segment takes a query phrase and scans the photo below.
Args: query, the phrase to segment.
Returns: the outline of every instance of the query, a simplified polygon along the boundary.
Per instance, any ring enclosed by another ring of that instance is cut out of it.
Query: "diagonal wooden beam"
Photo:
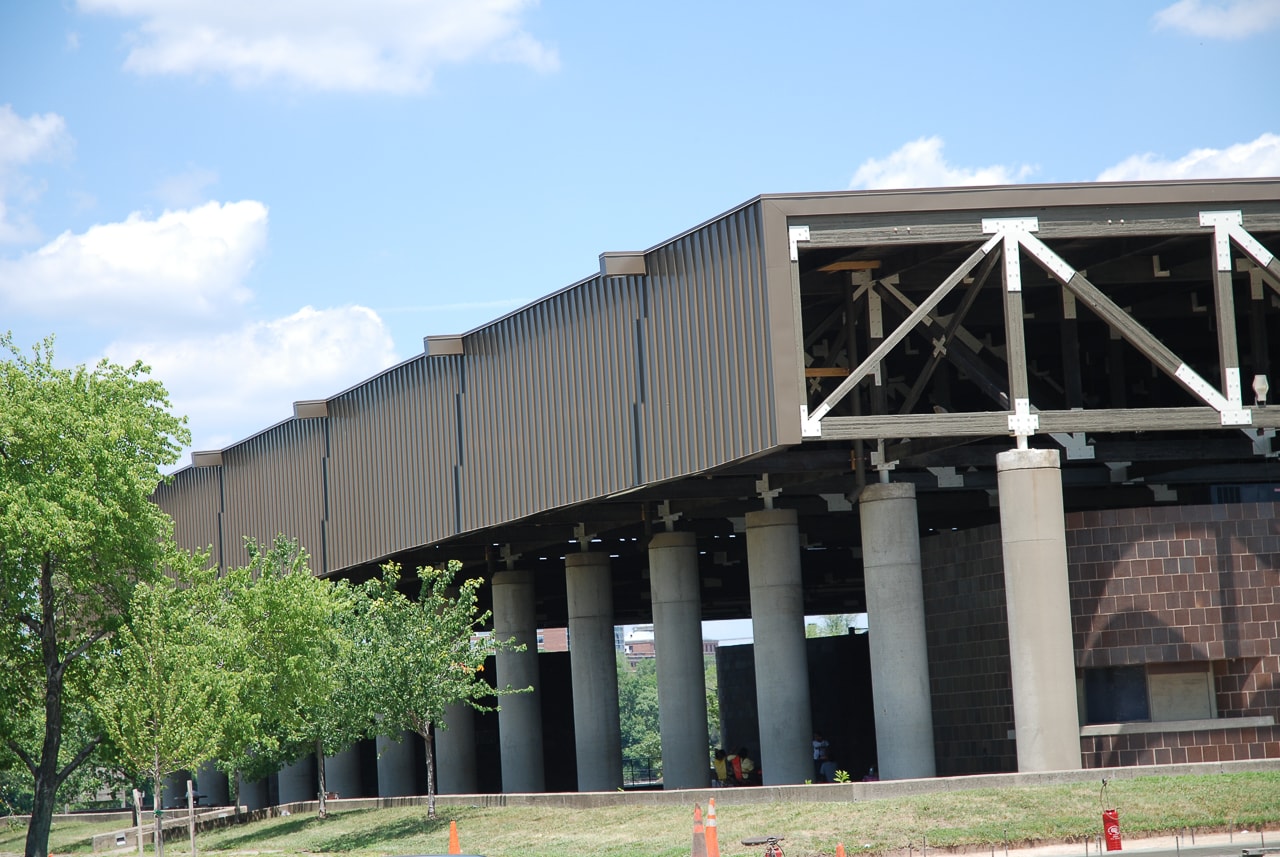
[[[1029,232],[1021,232],[1017,240],[1037,264],[1069,290],[1122,337],[1173,379],[1199,399],[1207,403],[1221,414],[1222,425],[1248,425],[1250,413],[1231,403],[1211,384],[1203,378],[1136,320],[1117,305],[1082,274],[1074,269],[1045,244]]]
[[[856,369],[806,418],[805,433],[809,436],[821,436],[821,429],[818,422],[864,378],[868,376],[885,356],[923,319],[982,261],[1001,240],[1001,236],[997,235],[989,239],[937,287],[930,295],[906,320],[860,363]]]

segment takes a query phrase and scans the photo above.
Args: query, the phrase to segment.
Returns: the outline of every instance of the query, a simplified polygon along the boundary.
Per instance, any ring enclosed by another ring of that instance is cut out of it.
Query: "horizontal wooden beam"
[[[821,440],[871,440],[883,438],[904,438],[1008,435],[1008,412],[994,412],[826,417],[821,422]],[[1209,407],[1039,411],[1039,435],[1054,433],[1208,430],[1239,431],[1239,427],[1223,427],[1219,412]],[[1253,428],[1280,428],[1280,407],[1252,408]]]

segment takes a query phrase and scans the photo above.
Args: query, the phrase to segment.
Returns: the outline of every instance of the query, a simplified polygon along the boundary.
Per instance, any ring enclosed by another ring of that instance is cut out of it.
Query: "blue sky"
[[[7,0],[0,8],[0,326],[25,347],[53,332],[61,362],[146,359],[191,423],[196,449],[220,449],[290,415],[293,400],[326,397],[422,350],[423,335],[465,332],[596,271],[601,251],[644,249],[761,193],[965,184],[1280,175],[1280,0],[1078,0],[1074,2],[714,2],[576,3],[505,0],[313,0],[305,4],[240,0]]]

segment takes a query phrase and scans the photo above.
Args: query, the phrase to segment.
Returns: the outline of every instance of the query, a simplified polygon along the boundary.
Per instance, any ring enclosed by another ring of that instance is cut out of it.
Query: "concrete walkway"
[[[1240,857],[1247,855],[1280,854],[1280,831],[1267,832],[1254,829],[1235,831],[1231,833],[1192,834],[1124,840],[1120,852],[1109,852],[1116,857],[1122,857],[1126,854],[1148,857]],[[1099,841],[1051,845],[1032,848],[1002,850],[998,848],[988,852],[995,857],[1058,857],[1107,857],[1108,851],[1099,852]],[[917,851],[915,857],[929,857]]]

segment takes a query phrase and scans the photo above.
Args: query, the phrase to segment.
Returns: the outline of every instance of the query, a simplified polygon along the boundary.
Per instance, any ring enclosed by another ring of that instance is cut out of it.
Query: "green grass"
[[[355,857],[447,853],[449,820],[457,820],[462,851],[496,857],[685,857],[691,850],[693,800],[683,807],[616,807],[582,810],[555,807],[441,808],[439,820],[427,820],[424,807],[339,811],[323,822],[311,815],[282,817],[200,834],[197,845],[203,855],[351,855]],[[788,857],[832,856],[839,841],[850,851],[875,854],[922,846],[978,849],[1091,839],[1100,833],[1101,802],[1097,783],[1063,786],[965,791],[863,802],[720,805],[718,811],[721,853],[728,857],[748,854],[740,839],[771,833],[785,836]],[[1112,782],[1107,802],[1118,809],[1126,839],[1192,829],[1201,831],[1280,826],[1280,772],[1182,777],[1154,777]],[[56,825],[53,853],[88,853],[87,825]],[[22,853],[22,836],[6,832],[0,821],[0,852]],[[188,853],[186,839],[169,841],[165,852],[174,857]],[[78,846],[72,845],[73,834],[82,838]]]
[[[49,852],[54,855],[91,852],[92,837],[97,834],[113,831],[122,827],[119,823],[109,824],[74,821],[72,822],[57,822],[52,825],[49,843]],[[25,847],[26,825],[17,823],[5,818],[0,818],[0,854],[22,854]]]

